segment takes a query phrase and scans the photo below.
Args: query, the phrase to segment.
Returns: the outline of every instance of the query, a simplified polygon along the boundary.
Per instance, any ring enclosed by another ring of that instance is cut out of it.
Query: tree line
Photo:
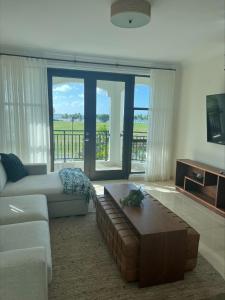
[[[62,114],[62,119],[70,120],[73,121],[73,120],[76,121],[83,121],[84,119],[84,115],[80,114],[81,113],[70,114],[64,113],[66,114]],[[96,116],[99,121],[104,123],[109,121],[109,115],[107,114],[97,114],[97,116]]]
[[[80,113],[70,114],[64,113],[66,114],[62,114],[62,119],[64,119],[74,121],[83,121],[85,116]],[[97,114],[96,118],[97,118],[98,121],[105,123],[109,121],[109,115],[107,114]],[[148,115],[138,114],[139,115],[134,115],[134,120],[137,121],[139,120],[142,121],[148,120]]]
[[[140,121],[148,120],[148,115],[138,114],[139,115],[134,115],[134,120],[142,120]]]

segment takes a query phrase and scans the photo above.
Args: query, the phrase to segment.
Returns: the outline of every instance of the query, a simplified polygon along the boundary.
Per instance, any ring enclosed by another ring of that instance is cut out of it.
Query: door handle
[[[85,142],[89,142],[89,138],[85,138],[84,140]]]

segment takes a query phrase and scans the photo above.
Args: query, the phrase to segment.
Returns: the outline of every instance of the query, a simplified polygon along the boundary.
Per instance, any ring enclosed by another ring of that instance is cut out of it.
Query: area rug
[[[173,283],[140,289],[137,283],[126,283],[122,280],[116,265],[108,251],[106,246],[96,225],[95,217],[95,213],[89,213],[87,216],[62,218],[54,219],[50,221],[50,227],[53,262],[53,280],[49,289],[49,300],[106,300],[110,299],[129,300],[135,299],[136,300],[162,300],[167,299],[180,300],[187,299],[196,300],[209,299],[225,293],[225,282],[222,278],[204,258],[199,255],[198,260],[198,264],[195,270],[185,274],[184,280]]]

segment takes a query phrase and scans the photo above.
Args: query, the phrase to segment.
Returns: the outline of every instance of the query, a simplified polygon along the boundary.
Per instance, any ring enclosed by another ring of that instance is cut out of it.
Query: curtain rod
[[[148,70],[154,69],[159,70],[165,70],[176,71],[176,69],[170,68],[151,67],[147,67],[134,65],[118,64],[109,63],[93,62],[86,61],[80,60],[75,60],[77,59],[71,60],[62,59],[52,58],[42,57],[25,55],[13,54],[5,53],[1,53],[0,51],[0,55],[13,56],[26,58],[43,59],[51,61],[53,61],[68,62],[85,64],[94,65],[110,66],[119,67],[123,67],[136,68]]]

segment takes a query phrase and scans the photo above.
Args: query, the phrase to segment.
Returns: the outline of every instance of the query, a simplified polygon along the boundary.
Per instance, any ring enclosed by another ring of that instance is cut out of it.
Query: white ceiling
[[[180,62],[188,59],[192,56],[208,50],[212,51],[224,48],[224,0],[151,0],[152,6],[152,14],[150,23],[146,26],[138,29],[123,29],[113,26],[110,21],[110,10],[111,0],[0,0],[0,44],[2,49],[15,48],[57,51],[63,53],[95,55],[99,55],[165,62]]]

